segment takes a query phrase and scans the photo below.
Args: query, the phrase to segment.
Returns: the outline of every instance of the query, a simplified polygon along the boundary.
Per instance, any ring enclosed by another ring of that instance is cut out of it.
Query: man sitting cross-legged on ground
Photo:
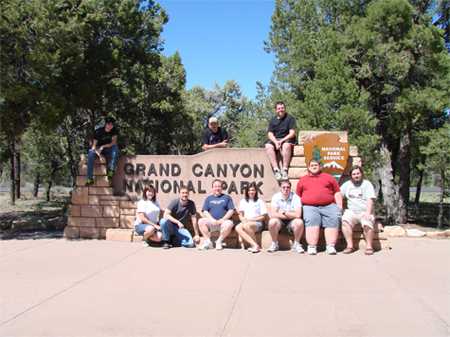
[[[119,133],[115,125],[115,119],[109,116],[105,121],[105,126],[97,129],[95,131],[93,139],[92,147],[89,151],[87,162],[87,172],[85,186],[92,186],[94,183],[93,177],[94,161],[96,156],[98,156],[102,164],[107,163],[103,155],[108,154],[111,156],[109,169],[107,173],[107,181],[112,180],[114,176],[115,164],[118,157],[119,149],[117,145],[117,140]]]
[[[345,255],[354,252],[353,243],[353,227],[359,222],[363,228],[366,242],[366,255],[372,255],[374,252],[372,244],[374,235],[374,224],[375,220],[373,212],[373,203],[375,199],[375,194],[373,184],[363,178],[362,168],[356,165],[351,168],[350,174],[351,180],[344,183],[341,187],[341,192],[344,199],[347,199],[347,209],[345,209],[342,221],[342,231],[348,246],[343,252]]]
[[[306,234],[306,240],[308,244],[308,254],[313,255],[317,254],[317,246],[319,239],[321,226],[325,227],[325,238],[327,245],[326,249],[329,255],[336,255],[335,245],[337,241],[339,232],[339,228],[342,216],[342,195],[338,184],[335,178],[329,174],[321,172],[321,165],[318,159],[314,158],[309,161],[309,173],[301,178],[298,183],[296,193],[301,199],[303,206],[303,218],[305,222]]]
[[[222,181],[218,179],[215,179],[212,184],[214,194],[206,198],[202,210],[204,217],[199,220],[199,228],[205,240],[203,244],[198,248],[201,250],[213,249],[213,245],[210,238],[210,232],[220,231],[220,235],[216,243],[216,250],[222,250],[223,248],[222,242],[230,233],[233,227],[233,222],[231,219],[235,210],[233,202],[230,196],[222,193],[223,187]]]
[[[189,248],[194,247],[194,242],[199,244],[200,240],[196,215],[197,215],[195,203],[191,200],[189,200],[189,188],[185,186],[181,186],[179,192],[179,198],[173,199],[166,208],[163,219],[160,220],[160,224],[162,233],[163,248],[168,249],[171,247],[169,242],[171,234],[175,236],[174,245]],[[195,234],[194,238],[192,238],[191,234],[185,227],[190,215]]]
[[[271,218],[268,225],[270,234],[272,239],[272,243],[267,252],[274,252],[279,250],[278,237],[280,232],[288,233],[294,235],[294,243],[292,251],[299,253],[304,253],[304,249],[302,247],[300,242],[304,227],[304,223],[301,218],[302,214],[302,204],[299,196],[291,192],[291,181],[280,181],[279,183],[280,191],[272,197],[271,206]]]

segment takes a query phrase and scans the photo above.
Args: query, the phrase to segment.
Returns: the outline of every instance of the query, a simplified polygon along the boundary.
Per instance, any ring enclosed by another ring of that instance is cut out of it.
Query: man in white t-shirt
[[[279,250],[278,237],[280,232],[292,234],[294,235],[294,243],[292,251],[299,253],[304,253],[304,250],[301,245],[300,241],[304,228],[304,223],[301,217],[302,215],[302,204],[299,196],[292,192],[291,191],[291,182],[287,180],[279,182],[280,191],[273,196],[271,202],[271,218],[268,225],[269,231],[273,242],[267,251],[272,253]]]
[[[372,246],[374,234],[374,224],[375,220],[373,212],[373,203],[375,199],[375,194],[373,185],[368,181],[363,179],[362,167],[356,165],[351,168],[350,173],[351,180],[344,183],[341,187],[341,191],[343,198],[347,200],[347,209],[345,209],[342,220],[342,231],[348,246],[343,252],[345,255],[354,252],[353,241],[353,226],[360,223],[363,228],[366,241],[366,255],[372,255],[374,251]]]

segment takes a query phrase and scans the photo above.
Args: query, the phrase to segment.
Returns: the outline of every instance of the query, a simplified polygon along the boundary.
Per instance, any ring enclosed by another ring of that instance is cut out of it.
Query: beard
[[[357,179],[351,178],[352,183],[355,185],[360,185],[362,183],[363,179],[363,177]]]

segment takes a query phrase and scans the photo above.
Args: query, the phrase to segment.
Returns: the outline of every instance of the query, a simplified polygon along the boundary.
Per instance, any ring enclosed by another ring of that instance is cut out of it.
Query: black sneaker
[[[113,170],[109,170],[107,174],[107,179],[108,181],[112,180],[114,176],[114,172]]]
[[[170,244],[167,242],[165,242],[162,247],[164,249],[170,249]]]
[[[93,185],[94,184],[94,180],[91,178],[87,178],[86,183],[85,181],[85,186],[88,187]]]

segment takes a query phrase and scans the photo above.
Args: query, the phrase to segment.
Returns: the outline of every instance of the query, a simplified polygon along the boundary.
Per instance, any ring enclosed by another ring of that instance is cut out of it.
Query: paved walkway
[[[335,257],[320,253],[316,256],[299,255],[289,251],[252,255],[242,250],[226,249],[220,252],[178,248],[167,250],[143,247],[139,244],[103,241],[70,241],[56,237],[39,236],[32,238],[9,239],[5,236],[1,242],[1,295],[0,336],[304,336],[450,336],[450,239],[390,238],[391,251],[380,251],[369,258],[361,251],[345,257],[341,252]]]

